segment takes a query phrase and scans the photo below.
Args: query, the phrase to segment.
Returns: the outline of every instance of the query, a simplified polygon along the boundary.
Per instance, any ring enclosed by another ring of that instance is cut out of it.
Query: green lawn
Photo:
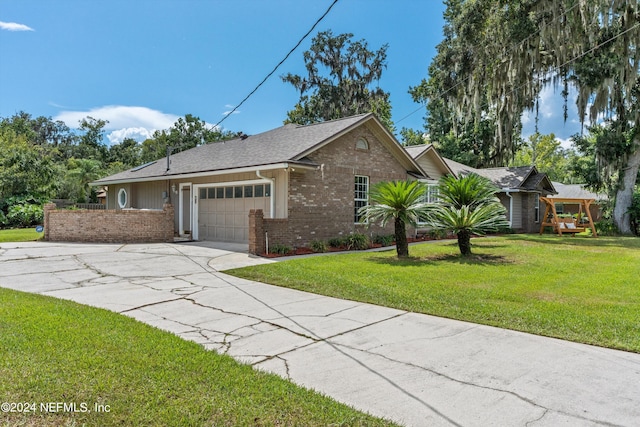
[[[0,230],[0,243],[5,242],[15,242],[34,241],[39,239],[43,237],[44,233],[39,233],[35,231],[35,227],[30,228],[22,229],[12,229]]]
[[[35,403],[35,413],[25,414],[0,412],[0,425],[39,426],[123,426],[264,426],[391,425],[386,422],[361,413],[321,395],[299,387],[274,375],[258,372],[227,357],[206,350],[201,346],[118,314],[65,301],[0,288],[0,402]],[[48,415],[42,411],[41,403],[59,411]],[[77,405],[64,411],[63,403]],[[102,412],[95,412],[95,404],[100,405]]]
[[[394,250],[313,257],[226,271],[237,276],[315,293],[516,330],[640,353],[640,239],[628,237],[559,237],[555,235],[511,235],[502,237],[472,239],[474,255],[467,259],[461,258],[455,241],[428,242],[410,247],[411,260],[398,261]]]

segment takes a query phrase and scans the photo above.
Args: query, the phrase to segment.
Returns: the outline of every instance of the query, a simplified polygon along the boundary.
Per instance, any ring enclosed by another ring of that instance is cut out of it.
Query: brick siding
[[[54,204],[46,204],[44,211],[45,240],[52,241],[103,243],[148,243],[173,242],[174,236],[174,209],[172,205],[164,205],[163,210],[57,210]]]
[[[297,170],[289,172],[288,205],[287,219],[274,219],[262,218],[256,212],[250,213],[249,240],[251,253],[264,253],[264,236],[257,236],[257,233],[268,234],[269,245],[282,244],[293,247],[309,246],[312,240],[323,240],[355,233],[363,233],[372,237],[378,234],[393,234],[393,224],[388,224],[384,229],[375,224],[368,225],[354,223],[354,179],[356,175],[369,176],[369,190],[377,183],[382,181],[407,179],[407,171],[369,129],[365,126],[361,126],[310,154],[308,159],[321,166],[318,170]],[[361,136],[365,138],[370,146],[368,150],[355,149],[356,142]]]

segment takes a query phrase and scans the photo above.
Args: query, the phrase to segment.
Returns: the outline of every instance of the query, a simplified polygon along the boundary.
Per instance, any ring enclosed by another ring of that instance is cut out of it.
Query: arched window
[[[369,149],[369,145],[366,139],[361,137],[361,138],[358,139],[356,143],[356,149],[361,150],[367,150]]]
[[[127,205],[127,193],[125,188],[120,188],[119,193],[118,191],[118,196],[117,201],[118,199],[118,204],[121,209],[126,207]]]

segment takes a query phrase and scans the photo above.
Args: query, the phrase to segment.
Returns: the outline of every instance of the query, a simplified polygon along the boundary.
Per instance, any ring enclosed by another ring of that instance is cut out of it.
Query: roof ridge
[[[350,116],[343,117],[335,119],[323,121],[316,122],[304,125],[292,123],[287,123],[290,124],[296,125],[297,128],[308,127],[326,124],[331,123],[333,123],[344,120],[353,119],[357,117],[363,117],[369,115],[373,115],[372,111],[367,113],[362,113]]]

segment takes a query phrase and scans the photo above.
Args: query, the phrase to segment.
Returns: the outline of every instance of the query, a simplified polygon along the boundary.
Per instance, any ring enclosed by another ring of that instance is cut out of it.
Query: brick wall
[[[288,211],[287,219],[261,219],[259,225],[256,215],[253,224],[250,216],[249,239],[251,253],[264,253],[264,237],[257,236],[257,233],[268,233],[269,245],[282,244],[293,247],[309,246],[312,240],[323,240],[355,233],[364,233],[372,237],[378,234],[393,234],[393,224],[389,224],[383,229],[375,224],[369,226],[354,223],[354,177],[358,175],[369,176],[369,190],[375,184],[382,181],[408,179],[407,171],[369,129],[365,126],[361,126],[336,140],[315,151],[308,156],[311,161],[322,166],[317,170],[296,170],[289,172]],[[356,141],[364,136],[369,145],[369,150],[356,149]],[[251,241],[259,243],[252,246]]]
[[[163,210],[57,210],[54,204],[47,204],[44,210],[44,216],[45,240],[54,241],[105,243],[146,243],[173,242],[174,234],[174,209],[172,205],[164,205]]]

